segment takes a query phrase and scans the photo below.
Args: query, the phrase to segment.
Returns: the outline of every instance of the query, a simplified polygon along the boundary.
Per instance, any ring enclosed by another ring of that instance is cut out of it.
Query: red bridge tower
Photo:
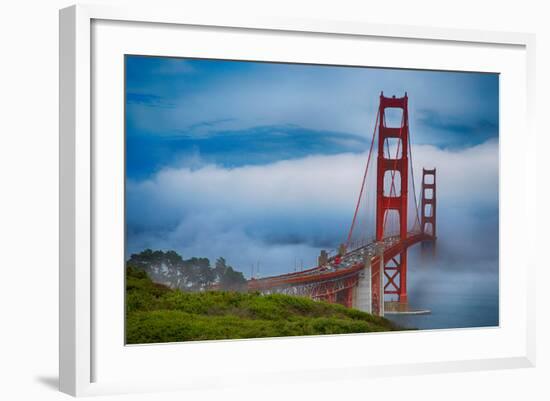
[[[435,241],[436,235],[436,168],[432,169],[423,169],[421,205],[421,231],[433,237],[433,241]]]
[[[408,99],[406,92],[403,98],[385,97],[381,92],[380,99],[380,114],[378,142],[377,175],[376,228],[376,241],[382,241],[387,236],[384,232],[389,212],[394,209],[399,214],[399,229],[398,233],[402,242],[407,239],[408,180],[409,148]],[[405,249],[397,257],[383,261],[384,266],[383,271],[387,281],[384,287],[384,294],[396,294],[400,303],[407,303],[407,250]],[[386,109],[402,109],[401,125],[394,127],[387,126],[386,115]],[[395,155],[390,155],[390,141],[393,138],[397,140]],[[390,188],[386,188],[386,172],[391,176],[391,183]],[[373,278],[379,268],[373,267]],[[395,183],[395,179],[399,180],[399,192]],[[373,287],[373,294],[377,291]],[[385,155],[385,147],[388,155]]]

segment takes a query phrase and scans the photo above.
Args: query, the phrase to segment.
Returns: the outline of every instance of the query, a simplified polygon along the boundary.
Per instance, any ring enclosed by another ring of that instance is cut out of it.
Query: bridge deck
[[[342,256],[339,264],[335,264],[335,257],[330,258],[328,264],[324,266],[319,266],[298,272],[294,272],[260,279],[252,279],[248,281],[248,288],[252,290],[261,290],[278,287],[316,282],[331,281],[337,279],[341,279],[347,276],[352,276],[364,268],[363,259],[365,255],[369,255],[373,257],[372,262],[374,264],[378,263],[378,257],[375,256],[375,248],[377,244],[371,241],[370,243],[360,246],[348,252]],[[399,236],[394,236],[388,237],[383,240],[384,248],[384,259],[388,260],[396,256],[404,250],[417,243],[434,239],[431,235],[421,232],[410,232],[405,240],[401,240]]]

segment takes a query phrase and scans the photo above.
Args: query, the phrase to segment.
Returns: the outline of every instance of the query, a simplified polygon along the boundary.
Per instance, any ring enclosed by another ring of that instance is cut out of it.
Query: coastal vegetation
[[[340,305],[314,301],[307,298],[278,294],[264,295],[254,292],[219,290],[185,291],[152,281],[145,270],[134,267],[129,264],[126,269],[126,344],[137,344],[189,341],[292,336],[390,331],[400,329],[386,319]]]

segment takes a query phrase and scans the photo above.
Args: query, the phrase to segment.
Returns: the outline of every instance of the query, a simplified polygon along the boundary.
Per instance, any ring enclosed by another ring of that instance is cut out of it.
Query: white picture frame
[[[93,41],[94,24],[99,22],[140,24],[115,27],[117,32],[154,26],[159,35],[166,35],[165,29],[181,27],[198,27],[215,30],[222,36],[225,29],[237,32],[333,37],[357,40],[372,38],[390,41],[460,47],[484,50],[484,46],[499,49],[511,49],[510,55],[517,63],[519,72],[510,71],[511,83],[521,90],[518,115],[502,122],[502,132],[510,132],[510,128],[521,128],[522,145],[511,135],[503,135],[501,143],[501,219],[516,227],[534,232],[536,211],[533,198],[507,191],[509,181],[535,187],[535,178],[527,172],[535,170],[534,95],[534,35],[518,33],[493,32],[390,25],[376,25],[359,22],[303,20],[288,18],[201,15],[179,10],[168,10],[151,7],[114,8],[107,6],[79,5],[60,10],[60,369],[60,390],[74,396],[141,391],[157,391],[175,389],[200,389],[228,384],[231,377],[229,369],[221,363],[218,371],[208,374],[199,368],[189,370],[185,381],[171,375],[161,380],[162,372],[148,380],[133,380],[112,374],[104,380],[95,360],[98,354],[107,350],[98,339],[97,325],[101,320],[101,307],[94,307],[94,294],[102,284],[102,278],[94,274],[94,263],[102,256],[95,253],[94,238],[99,227],[94,194],[100,184],[94,178],[98,164],[98,152],[104,151],[109,144],[99,145],[93,139],[94,111],[92,78],[98,65],[93,57],[106,40]],[[192,345],[173,344],[131,348],[127,364],[145,357],[148,363],[171,358],[170,354],[185,345],[189,356],[195,351],[216,353],[229,358],[239,355],[260,355],[272,348],[273,369],[263,366],[247,367],[245,362],[236,370],[256,375],[256,382],[293,381],[298,371],[300,380],[321,380],[351,377],[357,380],[374,376],[535,366],[534,277],[535,260],[529,244],[512,249],[507,246],[519,240],[510,233],[501,233],[501,252],[507,252],[504,264],[516,262],[521,274],[516,283],[516,296],[521,300],[514,312],[519,322],[507,322],[497,329],[435,331],[416,334],[421,344],[454,341],[481,345],[463,358],[442,356],[423,360],[412,354],[398,361],[378,359],[369,363],[350,359],[339,364],[314,360],[309,365],[297,363],[293,370],[287,370],[276,362],[277,354],[287,349],[297,352],[310,352],[318,346],[339,349],[344,341],[355,346],[368,342],[379,342],[384,335],[329,336],[289,339],[210,342]],[[501,284],[501,305],[511,294],[512,282],[506,278]],[[120,33],[110,38],[114,47],[130,39]],[[514,167],[506,156],[514,148],[518,155]],[[493,350],[481,351],[483,341],[496,344]],[[410,68],[427,68],[431,63],[418,61]],[[156,33],[150,36],[149,51],[154,51]],[[114,358],[108,362],[117,368],[120,361]],[[507,111],[509,106],[503,99],[500,107]],[[411,335],[405,334],[399,339],[409,341]],[[489,70],[500,73],[494,64]],[[108,29],[100,35],[114,34]],[[227,381],[220,377],[227,372]],[[509,335],[498,337],[509,330]]]

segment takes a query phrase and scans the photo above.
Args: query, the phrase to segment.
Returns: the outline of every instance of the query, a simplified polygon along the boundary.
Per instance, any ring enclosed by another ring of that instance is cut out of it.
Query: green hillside
[[[277,294],[273,295],[223,291],[185,292],[174,290],[152,282],[145,272],[128,268],[127,273],[126,316],[127,314],[126,340],[128,344],[134,344],[204,340],[230,339],[352,333],[373,332],[397,330],[398,328],[388,320],[339,305],[317,302],[304,298]]]

